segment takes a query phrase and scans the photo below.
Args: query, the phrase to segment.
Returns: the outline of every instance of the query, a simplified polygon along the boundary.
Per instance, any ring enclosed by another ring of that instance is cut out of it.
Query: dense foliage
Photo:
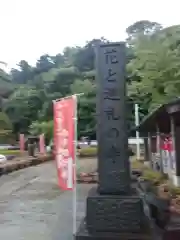
[[[62,53],[55,56],[51,56],[47,54],[40,57],[35,66],[31,66],[28,62],[24,60],[20,61],[17,69],[12,69],[9,75],[0,70],[1,98],[1,105],[4,112],[8,115],[12,122],[12,130],[16,135],[20,132],[36,134],[41,132],[45,132],[47,137],[51,139],[53,123],[52,121],[53,115],[52,104],[52,100],[68,95],[76,93],[84,93],[79,102],[78,111],[78,136],[90,136],[95,139],[95,130],[96,124],[95,117],[96,85],[94,65],[95,56],[94,55],[94,46],[102,42],[109,42],[102,37],[101,39],[94,39],[90,41],[83,47],[66,47]],[[138,103],[140,107],[140,116],[141,118],[157,105],[165,102],[172,98],[179,96],[180,90],[180,26],[174,26],[163,29],[161,25],[155,22],[143,21],[139,21],[127,28],[127,55],[128,61],[127,65],[128,109],[128,124],[131,128],[134,124],[134,103]]]

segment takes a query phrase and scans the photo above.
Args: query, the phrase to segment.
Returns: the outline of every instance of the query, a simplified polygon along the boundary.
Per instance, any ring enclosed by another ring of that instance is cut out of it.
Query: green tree
[[[126,29],[126,33],[128,34],[128,38],[127,41],[129,44],[133,44],[133,42],[137,40],[142,36],[148,35],[149,36],[154,34],[161,30],[162,28],[161,24],[157,23],[158,22],[153,22],[146,20],[140,20],[142,21],[138,21],[131,25]]]
[[[16,134],[20,131],[26,132],[36,130],[41,132],[52,127],[53,112],[52,101],[58,98],[77,93],[85,93],[78,99],[78,135],[83,136],[88,135],[94,138],[95,134],[96,121],[95,117],[96,101],[96,84],[94,64],[95,58],[94,49],[98,44],[108,42],[108,40],[103,38],[90,40],[82,47],[66,47],[62,53],[51,56],[47,54],[40,56],[34,68],[29,63],[23,60],[19,63],[18,68],[11,71],[10,75],[7,74],[5,78],[0,76],[0,83],[3,87],[0,90],[3,108],[12,121],[13,126],[13,130]],[[159,23],[143,20],[135,23],[127,28],[128,39],[127,40],[127,79],[128,95],[127,99],[128,105],[128,124],[130,129],[134,124],[134,103],[139,103],[141,118],[148,113],[152,108],[173,98],[179,96],[180,92],[180,82],[179,78],[180,60],[180,26],[173,26],[163,29]],[[47,132],[46,136],[51,136]]]
[[[91,83],[91,81],[87,79],[83,81],[81,80],[76,80],[71,86],[71,90],[72,94],[84,93],[83,94],[83,95],[79,97],[78,98],[78,137],[85,136],[95,137],[96,120],[95,119],[96,99],[96,85]]]
[[[27,130],[32,121],[37,119],[39,109],[41,109],[43,103],[41,97],[40,93],[34,88],[33,88],[26,86],[20,86],[14,93],[10,95],[8,99],[4,104],[4,109],[12,121],[13,125],[13,128],[14,132],[27,132]]]
[[[168,28],[156,33],[152,36],[145,36],[137,41],[137,42],[134,46],[134,52],[135,58],[128,64],[128,69],[133,75],[137,77],[138,81],[132,82],[129,86],[129,94],[138,97],[138,99],[144,102],[149,103],[149,110],[156,107],[160,104],[164,103],[175,97],[179,96],[180,92],[180,49],[177,43],[180,39],[180,34],[179,27],[171,29]]]
[[[32,122],[32,124],[30,126],[30,133],[35,136],[42,134],[44,134],[46,139],[47,144],[49,144],[53,137],[53,121],[51,120],[52,121],[40,122],[36,121]]]

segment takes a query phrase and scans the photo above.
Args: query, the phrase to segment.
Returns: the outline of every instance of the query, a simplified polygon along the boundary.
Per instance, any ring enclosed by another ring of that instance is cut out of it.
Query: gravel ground
[[[60,191],[57,185],[56,169],[53,161],[44,164],[24,169],[1,177],[0,180],[0,239],[4,239],[8,240],[12,239],[17,240],[70,240],[72,239],[73,220],[72,215],[72,192],[64,192]],[[77,185],[77,225],[84,212],[84,204],[90,185]],[[93,159],[84,159],[77,162],[78,170],[86,172],[92,171],[96,169],[96,161]]]

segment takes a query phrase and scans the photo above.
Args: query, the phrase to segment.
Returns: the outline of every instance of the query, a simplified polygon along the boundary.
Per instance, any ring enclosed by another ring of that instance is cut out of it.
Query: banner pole
[[[74,168],[74,179],[73,196],[73,235],[77,234],[76,233],[76,216],[77,218],[76,214],[77,210],[76,206],[77,202],[76,204],[77,198],[77,138],[78,140],[77,135],[77,95],[73,95],[73,97],[75,101],[75,111],[74,116],[75,130],[74,139],[75,137],[74,142],[74,149],[75,155],[73,170]]]
[[[75,94],[64,97],[54,100],[53,101],[53,102],[57,102],[65,99],[71,98],[73,96],[80,96],[85,94],[83,93],[78,93],[80,94]]]
[[[77,132],[78,116],[78,97],[79,97],[85,94],[83,93],[81,93],[73,95],[73,97],[75,100],[75,112],[74,116],[75,126],[75,135],[74,150],[75,154],[74,169],[74,180],[73,197],[73,235],[75,235],[77,230],[76,217],[77,219],[77,152],[78,136]]]

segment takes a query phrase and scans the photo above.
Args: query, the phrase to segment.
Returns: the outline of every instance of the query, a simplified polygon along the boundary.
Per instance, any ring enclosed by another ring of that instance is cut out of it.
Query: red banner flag
[[[60,101],[55,101],[54,104],[54,145],[55,157],[57,166],[58,174],[58,181],[59,187],[63,189],[64,190],[72,190],[73,188],[74,182],[74,178],[75,168],[74,170],[75,162],[75,128],[76,120],[75,122],[76,106],[76,100],[73,96],[68,98],[63,99]]]
[[[164,163],[167,167],[168,168],[174,171],[176,167],[175,158],[175,153],[173,145],[173,142],[171,137],[166,137],[163,141],[162,148],[161,146],[162,155],[162,159]],[[165,174],[167,172],[166,170]]]
[[[19,136],[19,140],[20,150],[22,152],[24,152],[25,148],[25,139],[24,134],[20,134]]]
[[[39,149],[41,154],[45,154],[45,145],[44,134],[41,134],[39,137]]]

